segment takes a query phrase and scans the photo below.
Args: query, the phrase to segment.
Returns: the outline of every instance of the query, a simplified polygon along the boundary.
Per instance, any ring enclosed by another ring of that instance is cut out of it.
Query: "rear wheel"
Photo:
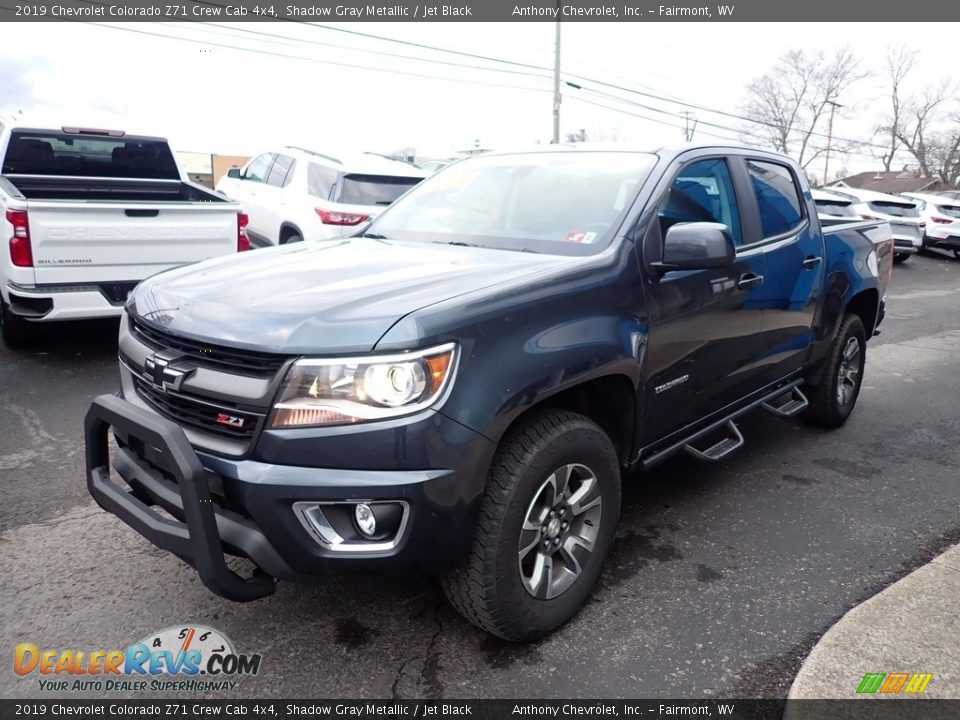
[[[960,260],[960,249],[954,249],[953,252],[955,259]]]
[[[534,416],[509,432],[500,445],[489,475],[473,546],[464,565],[441,580],[449,602],[469,621],[493,634],[511,641],[530,641],[542,637],[569,620],[587,598],[595,584],[615,534],[620,504],[620,475],[617,454],[606,433],[587,417],[564,411],[550,411]]]
[[[863,324],[859,316],[851,314],[844,318],[828,356],[820,384],[806,391],[810,404],[803,414],[803,418],[813,424],[828,428],[837,428],[844,424],[852,412],[859,396],[865,362],[866,339]]]
[[[14,314],[6,303],[0,301],[0,334],[8,347],[15,348],[27,345],[35,338],[36,330],[29,322]]]
[[[283,237],[280,244],[282,245],[287,244],[301,242],[303,241],[303,237],[299,233],[291,231]]]
[[[911,255],[899,253],[894,255],[894,262],[901,264],[907,261]]]

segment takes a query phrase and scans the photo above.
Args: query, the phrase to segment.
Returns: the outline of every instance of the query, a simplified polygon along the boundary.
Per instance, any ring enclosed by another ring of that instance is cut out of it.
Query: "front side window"
[[[674,180],[669,190],[660,205],[658,213],[662,235],[674,224],[696,222],[712,222],[726,225],[736,246],[742,244],[742,234],[739,211],[731,176],[726,161],[721,158],[712,158],[693,162],[685,166]]]
[[[267,174],[274,157],[271,153],[264,153],[253,160],[248,166],[243,176],[244,180],[263,183],[266,179]]]
[[[803,221],[802,203],[791,171],[788,167],[776,163],[748,160],[747,169],[757,201],[761,222],[762,233],[764,239],[781,235],[797,228]]]

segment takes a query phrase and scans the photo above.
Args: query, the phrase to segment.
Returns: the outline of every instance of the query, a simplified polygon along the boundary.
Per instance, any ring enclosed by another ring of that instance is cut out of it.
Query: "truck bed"
[[[125,202],[228,202],[225,198],[201,186],[176,180],[146,180],[123,178],[109,178],[42,176],[7,174],[0,177],[1,187],[16,199]]]

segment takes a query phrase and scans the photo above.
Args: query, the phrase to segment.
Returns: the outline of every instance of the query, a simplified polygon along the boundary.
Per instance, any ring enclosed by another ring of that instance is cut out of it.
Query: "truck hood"
[[[571,264],[577,258],[440,244],[350,238],[319,244],[306,243],[254,251],[200,263],[156,275],[140,284],[133,297],[132,312],[171,333],[233,347],[292,354],[324,354],[342,352],[368,352],[394,323],[420,308],[517,278]]]

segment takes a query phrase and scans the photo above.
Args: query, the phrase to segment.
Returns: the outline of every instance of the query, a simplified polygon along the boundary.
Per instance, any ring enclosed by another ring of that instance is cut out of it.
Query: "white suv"
[[[272,246],[305,240],[328,240],[352,234],[357,226],[376,216],[383,209],[429,174],[412,164],[371,153],[341,158],[296,147],[286,147],[276,152],[267,152],[255,157],[241,170],[231,170],[217,185],[217,191],[241,203],[249,219],[247,230],[252,245]]]
[[[926,233],[924,239],[924,246],[941,248],[951,250],[956,258],[960,261],[960,200],[952,199],[944,194],[903,193],[903,196],[917,203],[921,216],[926,222]]]
[[[905,198],[869,190],[843,186],[823,188],[832,193],[851,200],[853,207],[863,220],[886,220],[891,228],[895,245],[895,262],[903,262],[922,249],[926,222],[920,217],[916,202]]]

